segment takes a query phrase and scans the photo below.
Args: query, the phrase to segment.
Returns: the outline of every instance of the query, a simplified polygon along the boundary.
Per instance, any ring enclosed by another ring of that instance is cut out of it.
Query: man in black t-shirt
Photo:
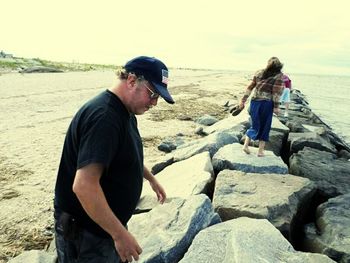
[[[101,93],[81,107],[72,120],[66,135],[57,177],[54,202],[55,218],[56,244],[59,262],[117,262],[138,260],[142,250],[136,240],[126,227],[128,221],[132,215],[141,195],[143,178],[147,179],[155,192],[160,203],[163,203],[166,197],[165,191],[155,178],[143,164],[143,148],[141,138],[137,126],[135,115],[142,114],[157,104],[159,96],[169,103],[175,103],[167,89],[168,77],[168,69],[161,61],[155,58],[142,56],[130,60],[119,73],[119,81],[114,87]]]

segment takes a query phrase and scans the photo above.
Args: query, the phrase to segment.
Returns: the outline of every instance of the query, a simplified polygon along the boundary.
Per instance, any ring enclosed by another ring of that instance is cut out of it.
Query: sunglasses
[[[150,93],[149,97],[151,98],[149,99],[155,99],[159,98],[160,95],[152,90],[145,84],[144,83],[144,87],[146,87]]]

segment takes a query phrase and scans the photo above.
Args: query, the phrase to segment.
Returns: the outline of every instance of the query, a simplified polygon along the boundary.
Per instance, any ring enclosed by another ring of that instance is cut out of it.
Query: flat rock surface
[[[272,151],[265,151],[265,157],[257,157],[257,148],[250,147],[251,154],[247,154],[242,151],[242,145],[238,143],[233,143],[223,147],[214,155],[212,160],[213,166],[216,171],[221,171],[225,169],[237,170],[245,172],[260,173],[279,173],[284,174],[288,173],[288,168],[281,158],[274,155]]]
[[[243,217],[214,225],[200,232],[193,241],[189,249],[180,263],[206,262],[207,263],[242,263],[240,262],[249,263],[281,263],[279,262],[294,263],[302,262],[309,263],[326,263],[335,262],[324,255],[318,254],[298,252],[294,250],[292,246],[281,234],[276,228],[265,219],[252,219]]]

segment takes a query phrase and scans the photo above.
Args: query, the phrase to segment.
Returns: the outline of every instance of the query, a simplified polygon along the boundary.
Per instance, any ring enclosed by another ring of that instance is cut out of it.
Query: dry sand
[[[0,75],[0,235],[0,262],[6,262],[6,258],[15,256],[24,250],[44,248],[53,237],[53,193],[56,175],[66,130],[73,116],[82,104],[100,92],[111,86],[115,78],[114,72],[110,71],[100,72],[87,72],[31,74],[24,75],[16,73]],[[154,159],[164,154],[156,149],[158,145],[165,137],[172,137],[181,132],[187,140],[195,138],[194,130],[196,126],[193,120],[205,114],[210,114],[220,119],[227,115],[222,105],[228,100],[234,100],[235,96],[240,97],[249,81],[246,73],[215,71],[193,70],[170,70],[170,90],[177,104],[170,105],[159,99],[158,106],[138,118],[140,132],[144,142],[145,152],[145,165],[151,165]]]

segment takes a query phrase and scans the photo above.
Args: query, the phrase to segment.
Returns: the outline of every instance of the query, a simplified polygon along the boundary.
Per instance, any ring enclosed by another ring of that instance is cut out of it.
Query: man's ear
[[[127,82],[127,86],[129,87],[133,87],[135,85],[137,78],[135,74],[129,73],[126,81]]]

